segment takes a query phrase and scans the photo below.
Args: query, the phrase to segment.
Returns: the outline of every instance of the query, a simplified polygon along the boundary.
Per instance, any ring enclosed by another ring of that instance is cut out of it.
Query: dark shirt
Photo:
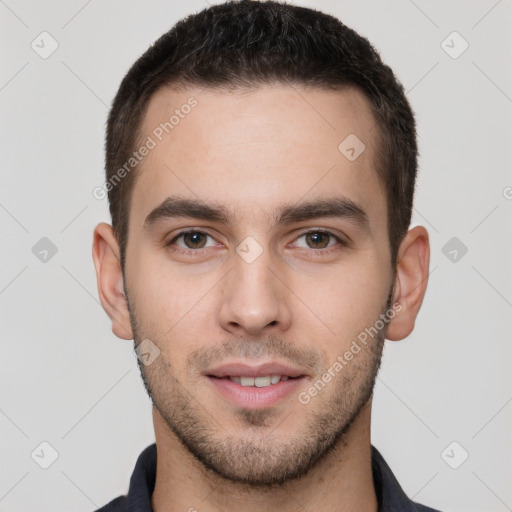
[[[130,482],[129,490],[127,496],[120,496],[95,512],[153,512],[151,506],[151,496],[155,487],[157,451],[155,443],[143,450],[136,463]],[[440,512],[426,506],[411,501],[404,492],[386,462],[376,448],[372,444],[371,448],[373,480],[378,501],[378,512]]]

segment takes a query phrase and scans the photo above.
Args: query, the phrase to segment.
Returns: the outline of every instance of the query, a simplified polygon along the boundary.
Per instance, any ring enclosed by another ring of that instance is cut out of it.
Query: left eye
[[[309,249],[320,250],[328,248],[337,243],[342,243],[342,240],[337,236],[332,233],[327,231],[317,230],[313,230],[300,235],[296,240],[304,238],[307,244],[305,248]],[[311,247],[311,244],[318,245],[315,247]],[[332,243],[329,243],[329,239]]]

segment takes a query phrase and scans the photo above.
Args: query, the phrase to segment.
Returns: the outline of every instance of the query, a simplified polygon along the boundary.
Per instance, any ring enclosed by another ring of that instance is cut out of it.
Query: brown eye
[[[297,240],[304,239],[305,245],[297,244],[299,247],[310,250],[328,253],[337,248],[334,246],[344,246],[346,245],[342,239],[329,231],[319,230],[311,230],[305,233],[304,233],[297,238]]]
[[[171,247],[173,250],[187,253],[200,252],[200,250],[215,246],[215,242],[212,237],[208,233],[196,230],[190,230],[186,231],[182,231],[169,242],[166,245]],[[209,237],[213,242],[207,242]]]
[[[325,232],[313,231],[304,235],[309,246],[314,249],[322,249],[328,246],[331,236],[331,235]]]
[[[188,232],[183,234],[183,240],[187,248],[196,249],[203,248],[206,242],[206,237],[204,233],[200,232]]]

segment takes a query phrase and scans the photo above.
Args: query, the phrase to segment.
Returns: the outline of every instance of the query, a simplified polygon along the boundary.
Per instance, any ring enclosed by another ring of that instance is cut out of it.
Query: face
[[[366,98],[355,89],[339,92],[275,86],[229,93],[192,88],[180,92],[162,89],[152,99],[142,125],[142,140],[155,143],[139,166],[131,200],[124,283],[135,344],[145,343],[157,357],[149,364],[139,363],[145,385],[159,416],[189,451],[207,467],[226,479],[257,486],[281,483],[304,474],[334,447],[370,399],[380,359],[393,282],[387,227],[386,195],[374,167],[376,146],[375,122]],[[364,144],[364,152],[354,136],[341,144],[352,133]],[[175,114],[171,128],[161,126]]]

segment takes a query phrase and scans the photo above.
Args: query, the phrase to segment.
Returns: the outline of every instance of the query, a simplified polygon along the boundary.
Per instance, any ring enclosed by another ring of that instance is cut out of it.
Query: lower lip
[[[283,398],[295,391],[303,384],[305,377],[300,377],[279,382],[279,383],[260,388],[252,386],[243,386],[225,378],[206,377],[207,378],[222,396],[234,404],[243,408],[258,409],[262,409],[270,407],[278,403]]]

